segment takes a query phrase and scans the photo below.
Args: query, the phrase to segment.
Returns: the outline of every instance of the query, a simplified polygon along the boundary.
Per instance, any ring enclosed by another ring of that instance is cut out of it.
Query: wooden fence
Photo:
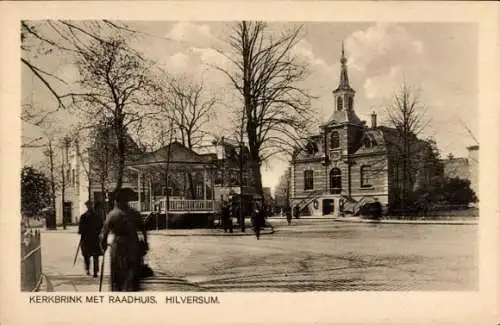
[[[41,246],[41,240],[40,231],[36,230],[29,230],[26,232],[21,234],[21,290],[25,292],[37,291],[39,289],[42,279],[42,269]]]

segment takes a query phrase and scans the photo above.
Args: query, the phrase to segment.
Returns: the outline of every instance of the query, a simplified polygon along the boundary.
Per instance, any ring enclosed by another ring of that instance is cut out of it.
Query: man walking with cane
[[[102,253],[99,240],[99,236],[103,223],[101,217],[92,209],[89,200],[85,204],[87,207],[87,211],[79,218],[79,227],[78,232],[81,236],[79,247],[84,258],[84,263],[86,274],[90,275],[90,260],[92,256],[93,272],[93,276],[97,277],[99,270],[99,257]]]

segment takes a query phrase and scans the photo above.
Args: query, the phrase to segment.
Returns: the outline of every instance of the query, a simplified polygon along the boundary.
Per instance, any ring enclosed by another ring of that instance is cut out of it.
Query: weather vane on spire
[[[347,60],[345,56],[344,43],[344,42],[342,39],[341,46],[341,57],[340,61],[343,65],[345,64]]]
[[[342,41],[341,44],[341,56],[340,61],[341,65],[340,74],[340,79],[338,89],[351,89],[349,84],[349,80],[348,75],[346,63],[347,63],[347,60],[345,56],[344,41]]]

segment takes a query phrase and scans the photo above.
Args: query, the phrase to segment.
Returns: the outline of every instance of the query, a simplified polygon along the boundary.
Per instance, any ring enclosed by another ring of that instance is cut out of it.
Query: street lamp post
[[[245,233],[245,219],[243,211],[243,159],[243,143],[244,142],[240,141],[240,145],[239,164],[239,182],[240,186],[239,205],[239,216],[241,231]]]
[[[61,165],[62,173],[62,191],[61,195],[62,207],[62,221],[63,229],[66,229],[66,218],[65,197],[65,175],[66,169],[65,162],[68,158],[67,155],[70,143],[70,139],[66,137],[63,140],[62,167]]]

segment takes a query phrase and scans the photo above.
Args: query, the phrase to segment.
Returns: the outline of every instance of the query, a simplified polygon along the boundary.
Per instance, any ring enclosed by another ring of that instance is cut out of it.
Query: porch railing
[[[169,199],[169,212],[209,212],[214,211],[214,200],[195,200],[173,199]],[[165,212],[165,199],[161,199],[155,202],[159,205],[160,212]],[[135,200],[134,202],[129,202],[129,205],[137,210],[138,204]]]

